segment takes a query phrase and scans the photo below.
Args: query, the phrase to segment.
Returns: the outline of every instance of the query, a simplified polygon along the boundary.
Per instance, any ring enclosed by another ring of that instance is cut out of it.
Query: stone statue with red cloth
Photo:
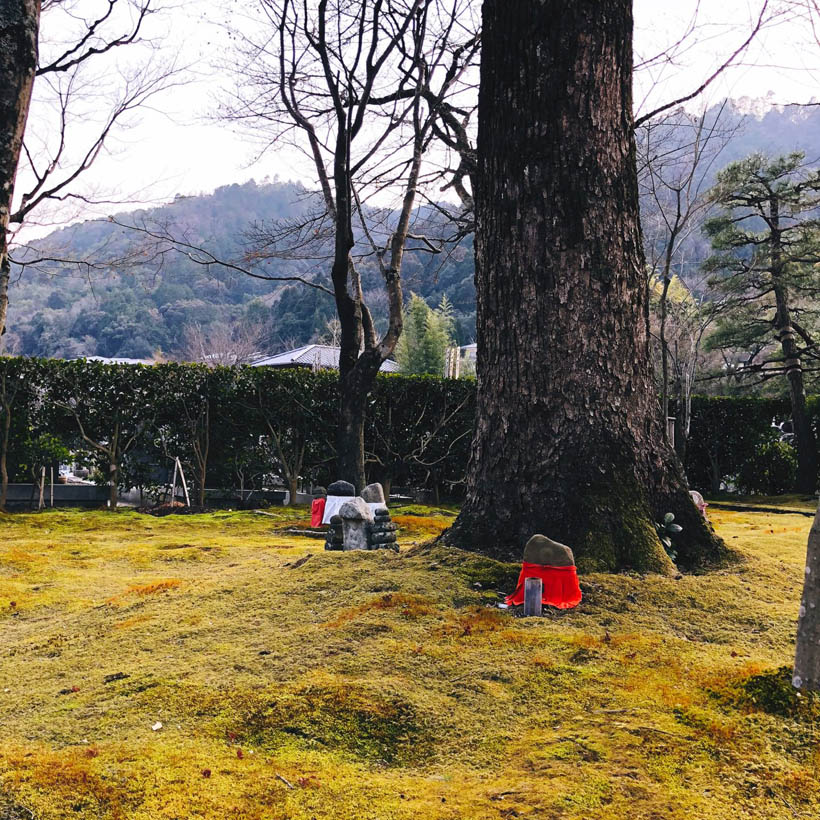
[[[505,599],[508,605],[522,605],[524,601],[525,580],[530,577],[536,577],[542,580],[543,588],[542,605],[565,609],[574,608],[581,600],[582,594],[579,586],[573,553],[571,549],[542,535],[536,534],[531,537],[525,547],[522,568],[515,591]]]

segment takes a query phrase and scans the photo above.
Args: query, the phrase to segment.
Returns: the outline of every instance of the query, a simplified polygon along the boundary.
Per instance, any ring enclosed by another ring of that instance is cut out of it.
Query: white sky
[[[243,4],[224,5],[228,0],[200,0],[183,3],[154,21],[155,32],[164,36],[164,52],[196,67],[187,83],[156,98],[150,108],[131,120],[133,126],[110,145],[114,152],[101,155],[84,182],[110,191],[112,179],[125,197],[135,191],[145,205],[167,201],[175,195],[208,192],[221,185],[268,177],[310,180],[309,170],[295,158],[269,153],[256,162],[252,144],[212,117],[220,85],[226,81],[214,66],[217,55],[229,53],[231,45],[225,30],[218,24]],[[683,50],[674,63],[659,66],[636,77],[636,102],[651,106],[689,92],[745,40],[764,0],[665,0],[635,0],[636,36],[636,61],[660,52],[680,36],[699,4],[697,44]],[[725,73],[694,106],[699,106],[726,97],[769,97],[775,103],[803,102],[820,97],[820,49],[806,20],[783,23],[761,33],[738,66]],[[54,214],[51,225],[128,209],[124,206],[111,204],[74,212]],[[31,126],[36,127],[35,112]]]

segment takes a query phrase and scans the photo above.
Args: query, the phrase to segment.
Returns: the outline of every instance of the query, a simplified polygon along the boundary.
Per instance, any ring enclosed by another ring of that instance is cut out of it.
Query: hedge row
[[[94,468],[102,483],[149,489],[163,486],[178,456],[201,498],[205,486],[246,490],[270,485],[277,479],[294,489],[300,480],[323,485],[334,479],[334,442],[338,379],[335,372],[244,367],[219,368],[173,363],[148,367],[91,362],[0,357],[0,459],[5,456],[10,481],[29,481],[46,465],[65,458],[69,449]],[[370,401],[366,434],[367,478],[389,485],[408,485],[456,495],[463,482],[469,453],[475,407],[474,381],[380,374]],[[771,423],[789,419],[789,406],[786,400],[694,397],[686,462],[690,485],[705,491],[719,488],[721,479],[739,474],[741,467],[760,455],[762,446],[778,436]],[[809,402],[817,426],[818,401]]]
[[[790,405],[787,399],[767,398],[712,397],[694,396],[692,402],[690,429],[686,451],[686,470],[690,485],[694,488],[714,492],[720,490],[721,480],[738,476],[743,465],[753,461],[760,448],[780,435],[773,423],[782,423],[791,417]],[[811,401],[810,406],[817,426],[817,401]]]
[[[337,402],[337,373],[248,367],[220,368],[175,363],[152,366],[110,365],[86,360],[69,361],[0,357],[0,457],[5,453],[10,481],[31,481],[43,466],[65,458],[68,449],[94,468],[101,482],[148,489],[163,487],[178,456],[201,502],[205,486],[246,490],[268,486],[280,479],[293,490],[300,481],[325,484],[334,479],[334,443]],[[368,477],[386,484],[410,485],[452,492],[463,479],[472,430],[475,392],[471,381],[380,375],[370,401],[366,439]]]

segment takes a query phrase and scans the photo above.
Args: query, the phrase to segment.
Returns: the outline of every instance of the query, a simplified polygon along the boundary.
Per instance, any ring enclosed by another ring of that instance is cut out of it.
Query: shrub
[[[775,495],[790,491],[794,486],[797,469],[797,457],[794,447],[782,441],[772,440],[758,445],[751,457],[744,461],[738,474],[737,484],[742,493],[752,494]]]

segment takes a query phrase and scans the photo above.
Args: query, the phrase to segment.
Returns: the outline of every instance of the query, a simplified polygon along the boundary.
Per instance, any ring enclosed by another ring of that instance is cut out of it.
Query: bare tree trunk
[[[118,503],[118,476],[119,474],[117,462],[112,458],[111,462],[109,465],[109,508],[116,511]]]
[[[109,463],[109,509],[116,510],[118,501],[118,489],[119,467],[117,454],[118,454],[120,431],[119,422],[115,426],[112,438],[109,444],[109,448],[107,452]]]
[[[669,354],[666,336],[667,302],[670,282],[668,269],[664,272],[662,292],[660,303],[660,325],[659,334],[661,350],[661,410],[664,440],[668,442],[667,421],[669,414]]]
[[[5,332],[8,304],[8,290],[10,275],[10,263],[8,255],[8,229],[17,170],[37,65],[40,0],[0,0],[0,337]]]
[[[820,598],[820,507],[819,505],[808,539],[807,555],[804,578],[804,585],[798,621],[793,686],[800,689],[820,690],[820,607],[816,606]]]
[[[546,0],[537,4],[516,0],[484,0],[476,199],[477,409],[465,504],[444,541],[495,557],[520,559],[525,541],[536,531],[571,545],[582,569],[672,570],[653,523],[672,511],[684,529],[674,544],[681,561],[690,566],[720,555],[721,544],[692,503],[677,459],[664,440],[650,366],[647,286],[640,233],[631,90],[632,36],[631,0]]]
[[[775,291],[777,303],[777,333],[785,359],[786,374],[788,379],[793,426],[798,459],[797,490],[802,493],[813,494],[817,486],[817,458],[816,443],[806,405],[806,398],[802,368],[796,344],[794,331],[791,325],[790,312],[786,303],[778,295],[782,289],[776,286]]]
[[[295,505],[296,502],[295,499],[298,492],[299,484],[299,480],[297,476],[292,476],[288,478],[289,504],[291,506]]]
[[[364,435],[367,400],[374,383],[380,362],[376,365],[375,370],[367,366],[369,357],[366,350],[357,360],[353,368],[346,374],[340,374],[339,390],[340,394],[340,405],[337,429],[337,469],[339,477],[354,484],[359,493],[365,485]]]

